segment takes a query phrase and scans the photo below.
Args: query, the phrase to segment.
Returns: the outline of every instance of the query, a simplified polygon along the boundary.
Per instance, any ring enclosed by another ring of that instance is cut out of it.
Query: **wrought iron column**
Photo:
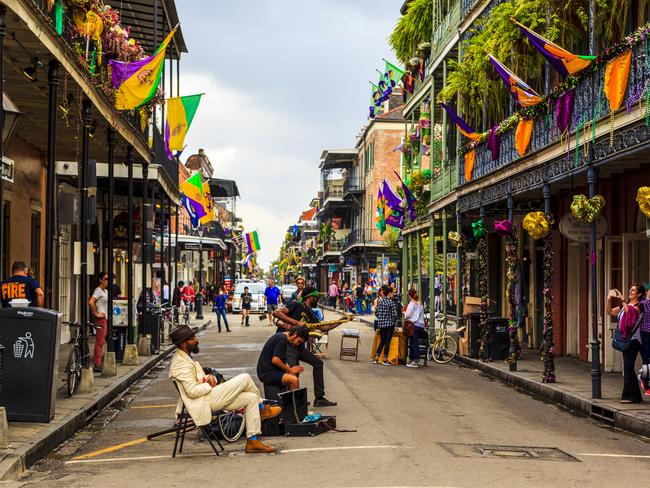
[[[2,161],[2,156],[4,156],[4,148],[3,141],[1,136],[4,132],[4,104],[0,102],[0,276],[4,277],[5,273],[4,264],[5,264],[4,253],[5,252],[4,245],[5,234],[4,225],[4,190],[3,192],[4,183],[2,174],[4,165]],[[6,7],[0,3],[0,94],[4,93],[4,40],[6,32]]]
[[[179,226],[179,206],[175,204],[175,232],[174,255],[174,283],[178,283],[178,263],[180,255],[178,244]]]
[[[142,192],[141,231],[140,235],[141,241],[141,278],[142,308],[142,321],[143,328],[147,307],[147,295],[146,291],[147,287],[147,273],[148,251],[148,245],[146,237],[148,226],[149,205],[148,198],[148,169],[149,163],[145,160],[142,164]]]
[[[596,221],[591,223],[590,234],[590,252],[591,274],[591,320],[592,342],[591,340],[592,364],[591,374],[592,380],[592,398],[597,399],[602,398],[601,387],[600,345],[598,328],[597,285],[597,262],[596,239]],[[589,189],[589,198],[593,198],[597,193],[598,171],[594,166],[588,168],[587,178]],[[591,145],[591,151],[593,157],[593,145]]]
[[[509,370],[513,372],[517,372],[517,362],[519,353],[517,341],[518,327],[518,318],[517,295],[516,288],[518,285],[518,280],[514,283],[508,283],[508,290],[507,292],[510,304],[509,345],[508,356]],[[507,197],[508,219],[512,224],[514,215],[514,200],[510,192]],[[511,235],[506,237],[506,249],[517,245],[517,241]],[[513,273],[514,263],[508,262],[506,264],[509,270],[508,274]],[[512,233],[515,234],[517,231],[513,223]],[[514,251],[510,248],[510,252]],[[519,252],[517,248],[516,252]],[[518,263],[515,265],[518,267]]]
[[[168,281],[167,275],[164,268],[164,192],[163,188],[159,184],[159,206],[160,204],[158,215],[159,224],[160,242],[160,250],[159,259],[161,279],[161,303],[164,296],[164,285],[166,281]],[[170,294],[169,283],[168,286],[168,301],[170,298]]]
[[[463,271],[462,266],[463,264],[461,259],[463,252],[462,246],[465,245],[462,238],[461,219],[461,213],[456,210],[456,231],[461,237],[460,245],[457,247],[456,262],[456,316],[458,320],[461,316],[462,305],[461,300],[463,299],[462,290]]]
[[[59,81],[59,61],[51,60],[48,67],[48,83],[49,87],[48,104],[47,169],[46,192],[46,202],[45,209],[46,213],[45,230],[44,278],[45,296],[45,308],[51,309],[53,305],[53,298],[52,294],[54,270],[54,241],[56,213],[55,208],[56,164],[56,144],[57,100]]]
[[[443,323],[445,328],[447,328],[447,316],[448,312],[447,305],[448,281],[448,271],[447,248],[447,214],[446,209],[442,209],[442,228],[443,260],[443,277],[441,295],[441,302],[443,314]]]
[[[107,130],[107,149],[108,179],[108,207],[107,211],[108,217],[108,269],[107,267],[109,285],[108,294],[107,334],[106,336],[108,351],[112,351],[113,342],[112,338],[113,330],[113,298],[114,276],[114,152],[116,145],[116,136],[115,131],[111,126]]]
[[[543,341],[544,339],[542,360],[544,361],[544,370],[542,380],[545,383],[555,383],[556,381],[554,362],[554,354],[552,308],[552,296],[553,260],[552,233],[551,233],[544,239],[543,276],[543,282],[544,298],[543,302],[544,316]],[[552,222],[551,211],[551,195],[550,184],[546,182],[543,188],[545,215],[546,214],[548,220]]]
[[[81,322],[84,327],[88,320],[88,308],[86,304],[88,297],[87,254],[88,234],[88,205],[87,168],[89,160],[89,133],[92,120],[90,111],[91,109],[91,103],[88,99],[84,99],[82,103],[82,120],[83,124],[82,133],[82,157],[79,168],[78,177],[80,204],[80,245],[81,249],[80,254],[80,312]]]
[[[167,258],[167,276],[168,276],[170,295],[169,293],[170,303],[172,302],[173,296],[172,290],[175,288],[175,277],[172,272],[172,268],[171,261],[172,263],[171,255],[173,247],[172,248],[171,229],[171,202],[171,198],[168,194],[166,198],[166,203],[168,210],[168,221],[167,227],[168,233]]]
[[[134,157],[133,148],[130,144],[127,148],[127,164],[128,172],[127,176],[128,190],[128,222],[127,245],[127,251],[126,256],[128,260],[127,275],[128,322],[129,338],[129,344],[135,344],[137,339],[137,325],[133,322],[134,312],[133,300],[134,286],[134,262],[133,247],[134,239],[133,196],[134,192],[133,175]]]

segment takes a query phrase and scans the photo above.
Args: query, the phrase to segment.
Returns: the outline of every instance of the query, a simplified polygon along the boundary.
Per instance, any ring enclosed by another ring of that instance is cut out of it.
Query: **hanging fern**
[[[399,19],[394,29],[389,38],[389,42],[396,54],[397,58],[403,65],[407,65],[408,61],[413,57],[420,43],[431,41],[433,20],[433,0],[412,0],[409,4],[407,13]]]

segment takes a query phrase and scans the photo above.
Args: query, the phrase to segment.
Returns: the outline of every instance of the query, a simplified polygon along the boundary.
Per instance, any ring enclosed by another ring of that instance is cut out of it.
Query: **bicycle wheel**
[[[236,442],[241,436],[245,428],[245,420],[243,414],[236,412],[224,412],[218,416],[218,422],[220,433],[224,440],[230,443]]]
[[[452,337],[446,336],[442,342],[436,344],[432,351],[432,359],[438,363],[443,364],[450,362],[455,356],[457,352],[458,346],[456,340]]]
[[[71,349],[69,355],[66,367],[67,383],[67,391],[69,396],[73,396],[77,383],[80,357],[79,350],[75,344]]]

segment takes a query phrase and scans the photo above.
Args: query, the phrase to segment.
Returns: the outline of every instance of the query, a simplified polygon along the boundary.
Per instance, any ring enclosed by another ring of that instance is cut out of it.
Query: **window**
[[[369,158],[370,160],[369,164],[371,169],[374,168],[374,140],[370,145],[370,154]]]
[[[41,213],[37,211],[32,211],[31,216],[31,248],[30,269],[36,279],[39,279],[40,267],[40,253],[41,231]]]

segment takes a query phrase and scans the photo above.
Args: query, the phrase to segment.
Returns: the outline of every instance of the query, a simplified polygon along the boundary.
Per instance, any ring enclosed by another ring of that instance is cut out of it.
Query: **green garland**
[[[479,322],[481,333],[479,354],[479,358],[483,361],[490,361],[487,348],[490,341],[487,316],[488,300],[488,259],[487,240],[485,235],[479,238],[477,243],[478,275],[478,283],[479,295],[481,300],[480,309],[480,322]]]
[[[520,279],[518,245],[518,232],[516,226],[514,226],[512,232],[506,236],[505,248],[507,269],[506,278],[507,276],[507,284],[506,293],[511,309],[511,316],[509,320],[508,330],[511,344],[515,346],[510,348],[511,351],[507,359],[508,364],[516,363],[520,357],[521,349],[518,334],[518,326],[519,302],[516,291]]]
[[[552,234],[545,238],[544,247],[543,270],[544,281],[543,294],[544,318],[544,325],[542,353],[541,359],[544,363],[544,370],[542,380],[545,383],[556,383],[554,360],[555,354],[555,347],[553,341],[553,330],[552,307],[553,257]]]
[[[497,126],[496,135],[501,135],[515,127],[521,119],[535,119],[552,113],[555,101],[569,90],[577,87],[579,83],[588,77],[597,74],[601,68],[607,65],[610,61],[645,41],[646,36],[650,35],[650,23],[647,23],[618,43],[602,52],[588,67],[575,74],[569,76],[536,105],[524,108],[500,122]],[[462,146],[459,150],[459,154],[463,155],[468,152],[487,142],[488,132],[480,134],[479,141],[472,141]]]

